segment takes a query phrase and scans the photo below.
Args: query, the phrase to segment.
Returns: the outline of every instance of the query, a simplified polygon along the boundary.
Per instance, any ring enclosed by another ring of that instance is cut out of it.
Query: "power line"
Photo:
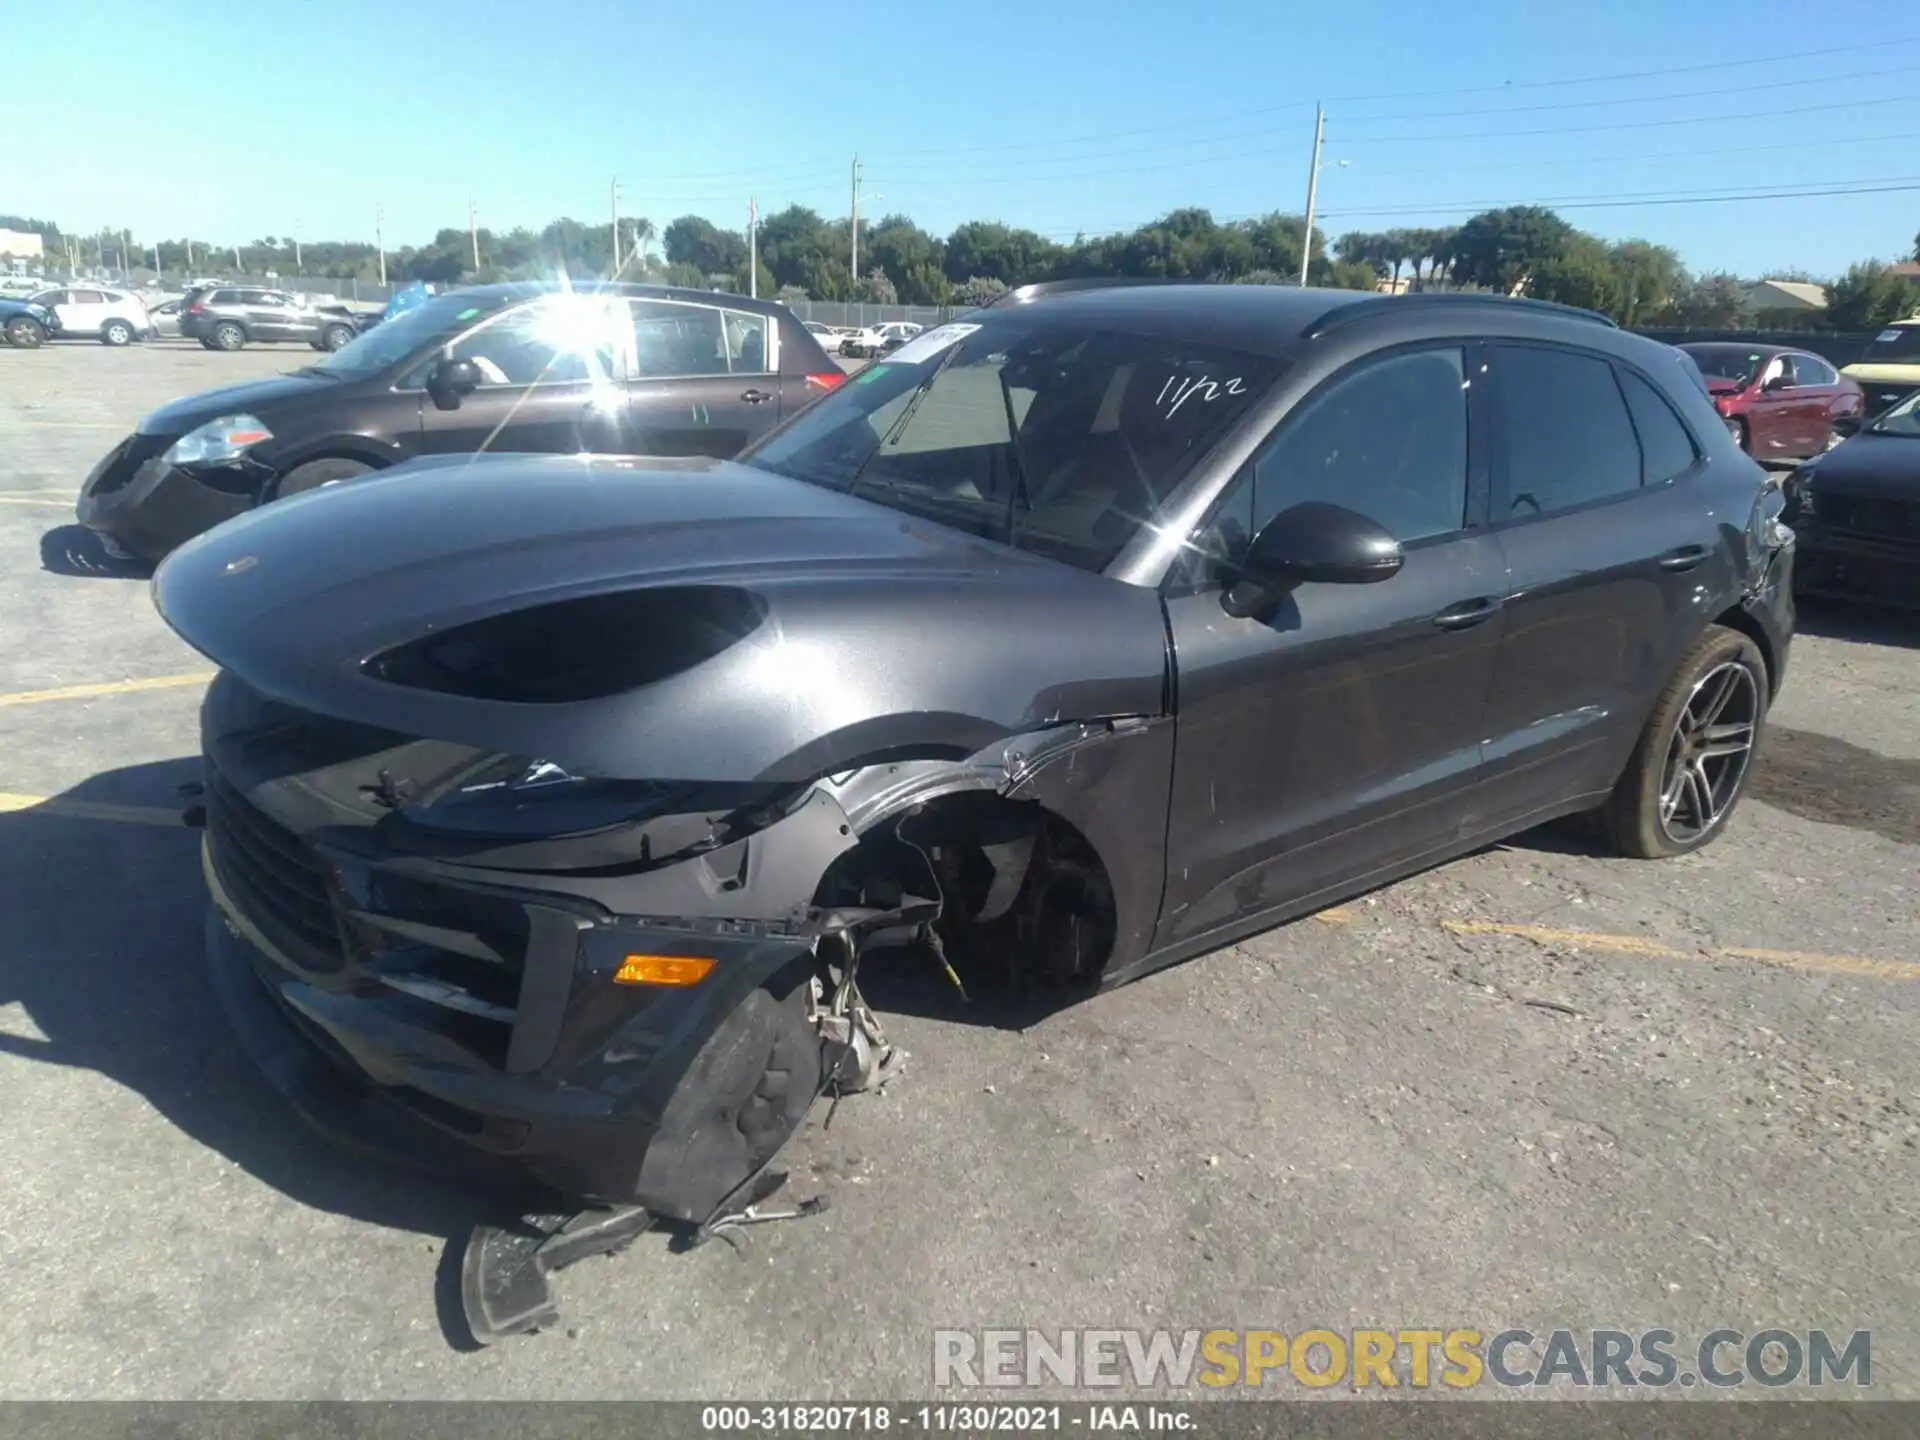
[[[1596,125],[1528,129],[1383,136],[1340,136],[1341,147],[1364,144],[1410,144],[1472,139],[1504,138],[1657,128],[1705,124],[1723,124],[1735,121],[1828,112],[1838,110],[1914,103],[1920,96],[1877,97],[1797,107],[1778,107],[1760,111],[1670,119],[1618,122]]]
[[[1329,218],[1339,217],[1429,214],[1438,211],[1474,213],[1517,205],[1538,205],[1558,209],[1638,208],[1694,204],[1699,205],[1796,198],[1819,198],[1920,191],[1920,177],[1903,177],[1885,182],[1845,182],[1826,188],[1780,189],[1766,191],[1651,194],[1635,197],[1545,197],[1529,200],[1438,202],[1388,207],[1359,207],[1326,213]]]

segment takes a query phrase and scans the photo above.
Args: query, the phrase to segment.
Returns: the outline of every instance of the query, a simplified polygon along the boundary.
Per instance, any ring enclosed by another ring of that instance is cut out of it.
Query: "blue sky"
[[[1491,203],[1549,202],[1584,229],[1672,244],[1695,269],[1838,271],[1854,259],[1905,255],[1920,224],[1920,17],[1848,0],[1771,0],[1760,8],[1655,1],[1290,4],[1269,0],[975,0],[963,5],[573,0],[263,4],[232,0],[89,0],[12,17],[10,71],[46,77],[0,95],[0,211],[45,216],[72,230],[126,224],[138,240],[185,235],[227,243],[269,234],[372,239],[377,204],[391,244],[464,224],[469,194],[487,226],[604,217],[614,175],[627,212],[663,221],[690,210],[738,228],[752,194],[764,213],[794,201],[843,216],[853,154],[862,156],[869,215],[900,210],[942,234],[964,218],[999,218],[1060,237],[1127,227],[1178,205],[1205,205],[1226,218],[1303,205],[1314,100],[1328,103],[1327,160],[1319,197],[1327,230],[1449,223]],[[1595,205],[1582,202],[1906,184],[1904,191],[1707,204]]]

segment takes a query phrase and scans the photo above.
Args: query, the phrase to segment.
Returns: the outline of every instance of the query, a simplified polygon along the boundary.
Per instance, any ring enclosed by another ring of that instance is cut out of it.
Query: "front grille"
[[[293,833],[263,812],[209,766],[205,792],[208,839],[214,862],[237,904],[294,960],[311,969],[330,973],[344,963],[340,937],[324,875],[307,846]]]
[[[1888,498],[1823,493],[1819,499],[1819,513],[1822,520],[1838,528],[1883,538],[1908,541],[1920,541],[1920,503]]]

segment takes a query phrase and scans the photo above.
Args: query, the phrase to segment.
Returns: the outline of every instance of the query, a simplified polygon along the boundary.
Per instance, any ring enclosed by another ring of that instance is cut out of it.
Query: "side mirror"
[[[1830,422],[1830,429],[1833,434],[1844,439],[1858,434],[1864,427],[1863,417],[1858,414],[1847,414],[1833,417]]]
[[[1229,587],[1222,598],[1228,612],[1244,619],[1270,609],[1288,591],[1302,583],[1363,584],[1388,580],[1400,570],[1404,559],[1400,544],[1388,531],[1367,517],[1345,507],[1323,502],[1309,502],[1291,507],[1274,517],[1252,540],[1240,568],[1241,578]]]
[[[425,388],[437,408],[450,411],[459,409],[462,396],[472,393],[480,386],[481,375],[471,360],[443,357],[432,366],[426,377]]]

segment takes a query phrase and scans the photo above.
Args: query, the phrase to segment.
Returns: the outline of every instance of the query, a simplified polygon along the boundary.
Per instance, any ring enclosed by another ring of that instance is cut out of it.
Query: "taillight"
[[[836,369],[831,371],[808,374],[805,378],[807,385],[823,392],[832,391],[846,380],[846,372]]]
[[[194,314],[200,314],[205,313],[205,305],[197,301],[188,305],[187,309],[187,313]]]

